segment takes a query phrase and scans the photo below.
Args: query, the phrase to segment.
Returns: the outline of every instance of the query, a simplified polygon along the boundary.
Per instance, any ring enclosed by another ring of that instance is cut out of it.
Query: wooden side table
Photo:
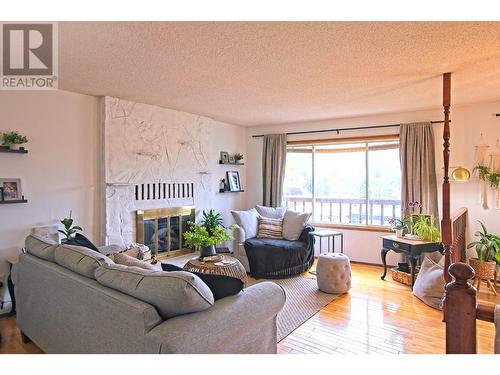
[[[343,233],[338,231],[318,229],[313,231],[309,233],[309,235],[318,237],[319,239],[320,249],[320,253],[322,253],[322,238],[326,237],[327,238],[328,246],[328,253],[333,247],[333,252],[335,252],[335,237],[338,236],[340,237],[341,246],[340,249],[340,253],[344,253],[344,246]],[[330,246],[330,238],[332,239],[331,242],[332,246]]]
[[[188,271],[229,276],[240,279],[246,286],[247,282],[247,274],[245,269],[238,259],[230,256],[221,254],[221,255],[216,256],[216,260],[212,261],[202,261],[197,257],[193,257],[185,264],[183,268]]]
[[[445,252],[441,243],[415,240],[411,240],[406,238],[398,238],[394,235],[389,235],[387,236],[382,236],[382,243],[381,256],[384,269],[384,274],[380,276],[383,281],[387,273],[386,256],[388,252],[392,250],[397,253],[402,253],[410,257],[411,273],[411,289],[415,281],[415,273],[417,262],[422,254],[438,251],[442,254]]]

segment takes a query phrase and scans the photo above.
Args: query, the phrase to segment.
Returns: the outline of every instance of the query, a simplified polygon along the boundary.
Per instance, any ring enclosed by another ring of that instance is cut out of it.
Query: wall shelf
[[[244,165],[244,163],[234,162],[235,163],[228,162],[224,163],[220,160],[219,159],[219,164],[224,165]]]
[[[220,191],[219,189],[219,193],[240,193],[246,191],[244,190],[230,191],[231,190]]]
[[[25,199],[21,199],[23,200],[8,200],[0,201],[0,204],[11,204],[22,203],[26,203],[29,201]]]
[[[28,152],[29,151],[23,148],[21,148],[18,150],[12,150],[9,148],[4,146],[0,146],[0,152],[3,153],[10,153],[27,154]]]

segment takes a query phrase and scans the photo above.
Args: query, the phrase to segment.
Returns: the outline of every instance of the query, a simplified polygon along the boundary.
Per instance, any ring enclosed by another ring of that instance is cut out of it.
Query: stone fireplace
[[[195,216],[195,206],[184,206],[182,207],[177,207],[142,210],[136,210],[136,239],[138,243],[142,243],[149,247],[152,255],[159,259],[171,256],[176,256],[183,253],[191,252],[193,250],[185,248],[183,241],[183,233],[189,229],[188,222],[194,222]]]

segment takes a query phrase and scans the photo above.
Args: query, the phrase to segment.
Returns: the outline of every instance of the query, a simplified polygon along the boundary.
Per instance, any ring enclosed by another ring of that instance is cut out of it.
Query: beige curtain
[[[402,179],[402,215],[409,214],[408,205],[409,201],[419,201],[422,205],[421,213],[432,214],[436,223],[439,227],[438,205],[435,160],[435,146],[433,128],[430,122],[420,123],[402,124],[400,127],[400,155]]]
[[[283,184],[285,175],[286,153],[286,149],[287,143],[286,138],[286,134],[275,134],[271,135],[265,135],[263,141],[263,165],[263,204],[266,206],[277,207],[282,205],[282,200]]]

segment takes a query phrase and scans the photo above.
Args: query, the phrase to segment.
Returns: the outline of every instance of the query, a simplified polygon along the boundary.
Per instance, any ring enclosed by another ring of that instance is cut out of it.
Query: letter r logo
[[[20,76],[37,75],[44,76],[53,74],[53,31],[52,24],[3,24],[2,35],[3,57],[2,63],[3,69],[3,75],[16,75]]]

